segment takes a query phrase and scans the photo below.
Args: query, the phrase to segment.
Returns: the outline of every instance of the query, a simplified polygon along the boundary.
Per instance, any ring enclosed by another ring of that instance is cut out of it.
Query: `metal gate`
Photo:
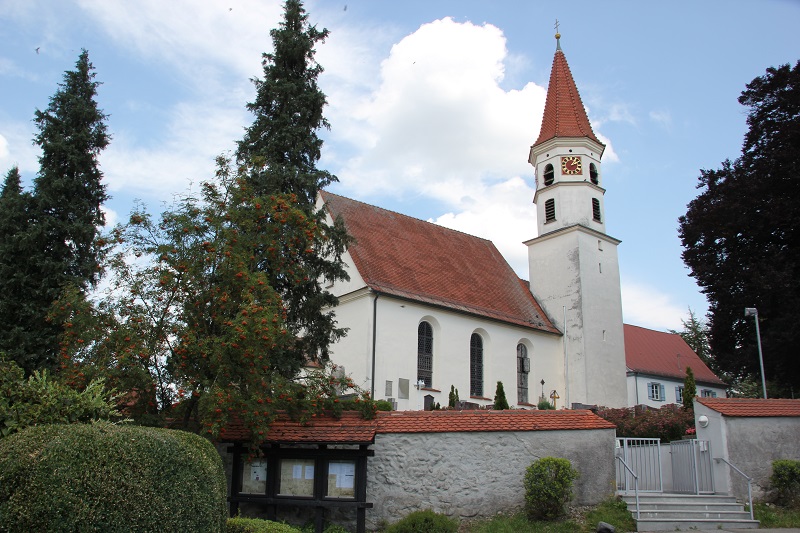
[[[622,459],[638,476],[638,490],[644,492],[662,492],[663,488],[662,479],[661,461],[660,438],[618,438],[616,445],[616,456]],[[635,485],[633,475],[629,472],[617,461],[616,474],[617,490],[625,492],[634,490]]]
[[[680,441],[670,442],[670,450],[672,466],[673,491],[679,493],[702,494],[714,494],[714,488],[711,450],[709,441],[691,439]]]

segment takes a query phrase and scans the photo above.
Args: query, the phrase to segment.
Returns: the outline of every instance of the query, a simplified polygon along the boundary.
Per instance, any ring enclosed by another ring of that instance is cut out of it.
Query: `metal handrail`
[[[634,478],[635,495],[636,505],[636,519],[639,520],[640,516],[639,494],[638,485],[638,476],[622,458],[618,456],[616,458]]]
[[[752,483],[753,479],[745,474],[738,468],[727,460],[723,458],[714,458],[714,460],[718,462],[721,461],[725,463],[730,467],[736,472],[744,477],[748,482],[748,494],[750,515],[750,519],[754,520],[753,504],[752,495]]]

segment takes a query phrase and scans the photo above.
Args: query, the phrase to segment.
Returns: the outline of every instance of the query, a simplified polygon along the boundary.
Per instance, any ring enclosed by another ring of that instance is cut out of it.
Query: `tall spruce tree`
[[[45,110],[36,110],[34,120],[39,130],[33,141],[42,149],[39,172],[34,181],[34,189],[26,226],[19,231],[16,239],[24,248],[11,259],[25,278],[24,283],[28,290],[23,301],[17,303],[17,316],[9,323],[2,323],[2,347],[29,373],[35,369],[55,367],[60,324],[47,318],[53,303],[67,286],[73,285],[84,290],[97,281],[99,248],[96,239],[99,227],[105,222],[100,206],[107,198],[98,163],[98,155],[109,143],[104,114],[95,101],[98,85],[87,51],[83,49],[73,70],[65,72],[62,82]],[[16,305],[13,300],[7,300],[4,305]],[[1,295],[4,300],[14,295]]]
[[[738,100],[748,108],[748,127],[740,157],[734,161],[725,161],[719,169],[701,170],[698,187],[702,191],[688,206],[686,215],[680,218],[679,233],[684,249],[682,257],[709,300],[709,339],[715,362],[735,382],[760,375],[754,320],[744,317],[745,307],[757,307],[759,312],[766,378],[775,388],[770,394],[789,395],[800,388],[800,359],[796,355],[800,332],[796,326],[800,316],[800,226],[796,223],[800,216],[800,124],[800,63],[768,68],[765,74],[752,80]]]
[[[323,280],[347,279],[341,256],[349,240],[341,222],[327,224],[325,210],[316,206],[318,192],[337,178],[316,166],[321,156],[322,141],[316,132],[330,126],[322,114],[327,99],[316,83],[323,68],[314,59],[316,42],[323,42],[329,32],[309,24],[308,16],[299,0],[287,0],[284,7],[284,17],[278,28],[272,30],[273,52],[263,54],[264,79],[254,79],[257,98],[246,106],[256,117],[238,145],[237,160],[254,195],[266,198],[282,197],[312,221],[315,234],[312,246],[297,255],[292,243],[307,239],[301,226],[281,224],[279,245],[273,248],[256,250],[256,269],[266,274],[270,284],[281,298],[286,313],[285,326],[297,340],[287,355],[299,365],[306,358],[327,358],[329,344],[345,333],[336,324],[331,308],[337,303],[336,298],[322,287]]]

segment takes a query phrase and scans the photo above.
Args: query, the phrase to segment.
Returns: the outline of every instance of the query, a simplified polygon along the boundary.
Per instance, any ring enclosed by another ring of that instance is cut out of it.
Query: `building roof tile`
[[[710,385],[725,386],[724,382],[718,378],[678,334],[655,331],[637,326],[623,324],[627,368],[631,371],[650,375],[681,379],[685,377],[685,371],[687,366],[692,369],[696,382]]]
[[[730,417],[800,417],[800,399],[779,399],[747,398],[698,398],[694,400],[713,410]]]
[[[533,145],[536,146],[556,137],[587,137],[598,143],[603,145],[594,134],[563,51],[559,47],[556,51],[553,61],[539,137]]]
[[[323,191],[322,197],[333,217],[341,216],[348,232],[355,239],[348,249],[359,273],[370,288],[377,292],[553,333],[559,333],[529,290],[527,282],[518,277],[491,241],[473,236],[425,221]]]

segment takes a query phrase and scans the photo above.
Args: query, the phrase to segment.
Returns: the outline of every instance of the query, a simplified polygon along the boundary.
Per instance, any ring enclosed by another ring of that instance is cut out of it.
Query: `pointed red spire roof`
[[[557,46],[551,72],[548,90],[540,133],[534,145],[535,146],[556,137],[586,137],[602,145],[593,132],[584,107],[564,54],[560,47],[559,34],[556,34]]]

